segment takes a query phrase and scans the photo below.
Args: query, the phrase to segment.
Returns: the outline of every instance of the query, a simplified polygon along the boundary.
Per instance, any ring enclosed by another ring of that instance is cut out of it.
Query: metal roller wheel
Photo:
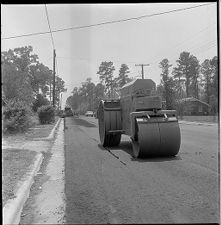
[[[101,107],[99,112],[99,116],[98,120],[99,124],[99,134],[101,143],[104,147],[108,146],[110,147],[119,145],[121,138],[121,133],[113,134],[108,134],[108,131],[111,126],[113,130],[117,128],[113,127],[115,123],[114,124],[112,120],[111,122],[111,113],[113,112],[109,111],[105,116],[105,113],[103,107]],[[111,123],[112,121],[112,125]]]
[[[179,152],[180,144],[180,131],[179,126],[177,120],[176,122],[160,123],[154,123],[138,122],[137,120],[137,132],[135,140],[132,141],[133,151],[133,156],[136,158],[141,158],[147,156],[174,156]]]

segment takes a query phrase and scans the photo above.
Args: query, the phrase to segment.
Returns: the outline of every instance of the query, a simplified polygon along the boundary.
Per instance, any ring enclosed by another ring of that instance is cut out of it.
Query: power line
[[[53,47],[54,50],[55,48],[55,46],[53,37],[50,24],[49,19],[49,17],[47,7],[45,3],[45,8],[47,19],[50,32],[51,36],[52,43]],[[59,75],[58,70],[57,57],[55,59],[56,67],[57,77]]]
[[[55,78],[56,80],[55,73],[56,75],[55,68],[55,62],[56,64],[56,68],[58,71],[57,66],[56,55],[55,51],[55,47],[52,33],[50,25],[48,13],[46,3],[45,6],[45,10],[48,24],[50,32],[52,44],[53,50],[53,93],[52,95],[53,107],[55,107],[55,81],[56,83]]]
[[[195,54],[199,54],[200,52],[204,52],[209,50],[210,49],[214,47],[217,47],[217,44],[215,43],[207,43],[210,45],[207,46],[205,45],[200,48],[198,48],[191,51],[195,52]]]
[[[50,32],[51,36],[52,43],[53,47],[54,50],[55,48],[54,42],[51,29],[49,19],[47,8],[46,4],[45,3],[45,8],[47,20]]]
[[[212,24],[212,25],[209,25],[204,28],[198,32],[196,34],[192,35],[183,41],[174,46],[173,45],[173,49],[178,47],[181,46],[187,42],[197,39],[199,38],[196,36],[203,34],[201,33],[208,29],[210,29],[214,26],[213,25],[217,25],[216,24]]]
[[[202,49],[206,47],[206,48],[212,44],[212,45],[216,45],[216,40],[212,40],[214,41],[208,41],[210,42],[202,43],[204,44],[200,46],[195,48],[192,48],[191,51],[197,51]]]
[[[193,40],[197,38],[197,34],[198,35],[204,31],[210,28],[211,28],[212,24],[210,27],[209,25],[207,26],[193,35],[190,36],[185,40],[173,46],[169,46],[165,49],[169,49],[170,54],[169,52],[169,54],[170,56],[173,51],[178,49],[177,47],[181,46],[186,42],[188,42],[192,39]],[[157,61],[152,61],[151,64],[155,64],[159,62]],[[155,58],[157,57],[153,57],[153,59]],[[191,50],[192,52],[192,49]]]
[[[142,75],[138,69],[137,69],[134,64],[137,62],[135,61],[131,61],[119,60],[115,60],[109,59],[111,60],[105,60],[107,61],[111,61],[115,63],[125,64],[129,64],[133,66],[130,66],[136,68],[136,71],[139,75],[141,78],[142,76]],[[76,60],[76,61],[80,60],[84,60],[89,62],[94,61],[87,58],[81,58],[77,59],[72,57],[67,57],[59,56],[61,57],[56,57],[60,59]],[[97,58],[94,60],[98,61],[102,61],[104,59],[99,59]]]
[[[166,14],[178,12],[201,7],[206,6],[213,4],[215,4],[215,2],[211,3],[205,4],[189,7],[188,7],[180,9],[176,9],[159,13],[150,14],[144,15],[138,17],[134,17],[118,20],[103,22],[95,24],[88,25],[82,26],[73,27],[61,29],[59,29],[49,32],[40,32],[27,34],[14,36],[3,38],[1,39],[3,40],[15,38],[31,36],[45,34],[58,32],[70,30],[74,30],[86,28],[99,26],[104,25],[117,23],[129,21],[134,20],[139,20],[144,18],[158,16]]]
[[[188,49],[190,48],[186,48],[185,47],[186,51],[190,52],[198,50],[197,51],[197,53],[199,49],[200,50],[205,47],[207,47],[208,44],[212,43],[212,44],[216,43],[216,40],[214,40],[207,42],[201,44],[204,44],[195,48],[192,48]],[[169,54],[163,58],[168,58],[168,55],[169,55],[170,57],[172,54],[174,53],[172,53],[174,49],[177,49],[175,48],[170,47],[171,50],[170,50]],[[151,63],[151,65],[160,63],[157,61],[153,61],[149,63]]]
[[[198,53],[198,55],[202,55],[203,52],[206,52],[210,50],[215,47],[217,46],[215,45],[213,45],[211,46],[206,49],[202,51],[198,51],[197,55]]]

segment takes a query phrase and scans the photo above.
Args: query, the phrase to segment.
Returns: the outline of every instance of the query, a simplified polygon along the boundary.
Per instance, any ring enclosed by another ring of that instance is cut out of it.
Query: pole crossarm
[[[142,68],[142,79],[144,79],[144,71],[143,67],[145,66],[149,66],[151,64],[135,64],[135,66],[141,66]]]

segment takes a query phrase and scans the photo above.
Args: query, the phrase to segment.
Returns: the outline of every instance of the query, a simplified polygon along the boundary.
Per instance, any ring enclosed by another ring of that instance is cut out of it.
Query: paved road
[[[218,135],[217,126],[193,125],[180,124],[181,129],[182,141],[180,152],[177,157],[173,158],[142,159],[134,159],[131,155],[132,149],[130,141],[127,136],[123,136],[122,141],[119,147],[115,148],[104,149],[99,143],[98,129],[96,119],[82,117],[77,119],[69,117],[65,119],[65,183],[66,205],[66,223],[90,224],[91,223],[161,223],[219,223],[218,154]]]

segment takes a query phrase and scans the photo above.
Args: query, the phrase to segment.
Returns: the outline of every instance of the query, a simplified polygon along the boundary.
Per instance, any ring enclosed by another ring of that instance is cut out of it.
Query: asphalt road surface
[[[65,120],[65,133],[64,137],[65,149],[65,169],[66,223],[89,224],[102,223],[100,224],[131,223],[219,223],[219,214],[218,145],[218,129],[217,125],[212,126],[198,125],[180,124],[182,141],[180,151],[176,157],[164,158],[134,159],[132,156],[132,146],[129,137],[123,135],[121,143],[118,147],[112,148],[104,148],[100,145],[97,124],[97,120],[93,118],[79,117],[81,118],[67,117]]]

